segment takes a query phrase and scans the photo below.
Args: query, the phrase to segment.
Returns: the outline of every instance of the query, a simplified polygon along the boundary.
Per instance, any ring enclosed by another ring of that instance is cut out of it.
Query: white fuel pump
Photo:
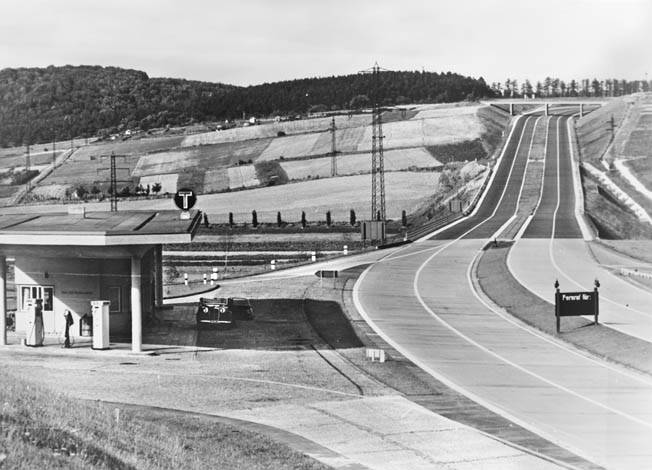
[[[95,301],[91,301],[91,310],[93,322],[92,335],[92,348],[101,350],[105,349],[109,349],[110,345],[109,338],[109,313],[110,301],[106,300],[99,300]]]
[[[42,299],[31,299],[27,301],[26,331],[25,346],[42,346],[44,338],[44,330],[42,312]]]

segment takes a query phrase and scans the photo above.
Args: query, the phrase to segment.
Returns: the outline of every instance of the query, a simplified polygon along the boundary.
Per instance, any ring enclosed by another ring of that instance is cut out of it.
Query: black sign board
[[[557,289],[555,295],[555,311],[558,334],[560,330],[560,318],[571,316],[586,316],[591,315],[595,317],[595,324],[598,325],[599,303],[599,295],[597,286],[594,291],[582,292],[561,292]]]
[[[336,270],[320,270],[315,273],[318,277],[323,278],[337,278],[338,276],[338,271]]]
[[[177,207],[182,210],[186,211],[192,208],[196,203],[197,197],[194,191],[190,189],[182,188],[177,191],[174,197],[174,201]]]

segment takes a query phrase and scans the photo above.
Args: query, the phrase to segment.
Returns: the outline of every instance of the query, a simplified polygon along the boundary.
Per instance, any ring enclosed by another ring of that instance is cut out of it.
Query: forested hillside
[[[337,77],[313,78],[242,87],[223,84],[164,78],[149,78],[145,72],[114,67],[88,66],[49,67],[45,68],[0,69],[0,147],[48,142],[53,140],[106,134],[128,129],[147,129],[185,124],[255,116],[260,117],[297,114],[368,105],[374,89],[378,91],[378,102],[388,105],[425,102],[452,102],[494,95],[483,79],[474,79],[451,73],[441,74],[426,72],[380,72],[375,84],[372,74],[357,74]]]

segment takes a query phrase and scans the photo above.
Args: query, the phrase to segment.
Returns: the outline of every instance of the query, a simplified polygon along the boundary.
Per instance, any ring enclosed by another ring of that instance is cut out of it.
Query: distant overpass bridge
[[[574,98],[568,99],[557,98],[553,99],[511,99],[489,100],[482,101],[481,103],[486,105],[498,107],[502,109],[508,108],[510,115],[515,115],[515,106],[530,105],[534,106],[538,105],[544,109],[545,115],[549,115],[549,110],[551,106],[556,107],[571,107],[575,106],[579,108],[580,118],[585,114],[585,107],[600,107],[608,103],[610,100],[590,100]]]

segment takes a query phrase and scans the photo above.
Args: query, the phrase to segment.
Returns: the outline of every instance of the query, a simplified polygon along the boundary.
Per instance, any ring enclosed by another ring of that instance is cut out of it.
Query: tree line
[[[367,97],[369,101],[389,106],[410,103],[442,103],[493,97],[494,93],[482,78],[476,79],[449,72],[441,73],[409,71],[310,78],[242,87],[225,84],[166,78],[149,78],[145,72],[114,67],[88,66],[51,66],[46,68],[8,68],[0,70],[0,147],[16,146],[82,137],[103,136],[131,129],[149,130],[155,128],[256,117],[289,116],[314,112],[348,108],[354,98],[359,97],[354,105],[364,104],[360,97]]]
[[[542,81],[538,81],[534,83],[527,78],[521,82],[515,79],[507,78],[504,83],[492,82],[489,87],[496,96],[513,98],[520,97],[615,97],[640,92],[649,92],[652,88],[652,83],[646,80],[604,79],[599,81],[598,78],[566,81],[553,77],[547,77]]]

